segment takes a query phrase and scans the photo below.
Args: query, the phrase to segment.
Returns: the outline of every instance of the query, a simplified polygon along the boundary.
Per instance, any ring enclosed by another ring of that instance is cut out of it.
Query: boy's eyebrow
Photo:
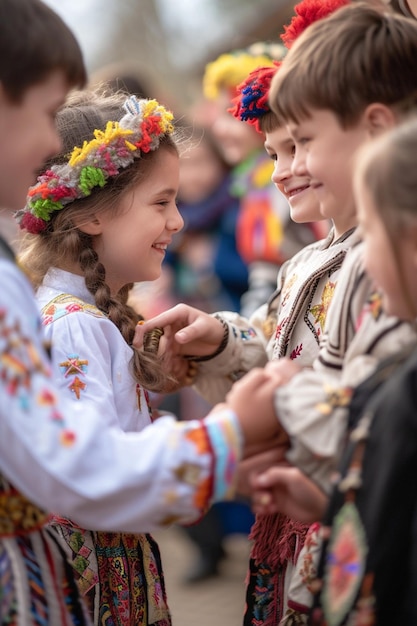
[[[297,138],[298,136],[299,124],[293,123],[288,123],[286,127],[288,132],[289,133],[291,137]]]

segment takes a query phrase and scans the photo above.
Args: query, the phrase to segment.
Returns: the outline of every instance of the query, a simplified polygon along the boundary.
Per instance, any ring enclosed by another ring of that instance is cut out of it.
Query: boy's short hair
[[[285,58],[280,69],[272,79],[268,102],[282,124],[292,121],[298,122],[307,117],[312,109],[326,109],[335,113],[344,129],[354,124],[369,104],[379,102],[403,112],[417,104],[417,22],[391,12],[385,7],[358,2],[340,9],[330,16],[311,25],[298,38]]]
[[[54,70],[62,70],[70,87],[76,86],[83,87],[86,82],[86,71],[80,46],[72,32],[57,14],[40,0],[0,0],[0,83],[11,102],[19,103],[28,88],[41,82]]]

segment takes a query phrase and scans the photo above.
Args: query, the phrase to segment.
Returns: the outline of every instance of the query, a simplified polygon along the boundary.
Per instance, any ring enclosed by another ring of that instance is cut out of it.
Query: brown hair
[[[70,87],[83,87],[86,83],[86,71],[80,47],[74,35],[59,16],[40,0],[0,0],[0,82],[11,102],[19,103],[28,88],[41,82],[54,70],[62,70]]]
[[[417,153],[417,118],[414,114],[410,119],[363,146],[358,152],[355,161],[355,169],[354,176],[355,182],[363,185],[370,194],[374,205],[384,223],[387,235],[390,242],[404,296],[407,300],[411,310],[415,313],[412,299],[402,273],[400,261],[400,251],[404,230],[411,224],[417,224],[417,179],[415,169],[415,157]]]
[[[414,114],[410,119],[404,122],[390,131],[384,133],[360,149],[355,160],[355,178],[363,183],[373,197],[373,202],[386,226],[389,233],[397,233],[402,231],[409,223],[410,219],[417,220],[417,178],[415,168],[415,157],[417,153],[417,118]]]
[[[93,246],[94,237],[81,231],[76,225],[89,220],[92,214],[107,213],[118,215],[121,199],[145,177],[154,163],[157,150],[162,149],[178,152],[174,141],[169,134],[162,136],[158,149],[145,153],[107,182],[102,188],[96,187],[89,196],[73,201],[62,210],[53,212],[45,230],[37,235],[25,234],[22,243],[21,262],[27,269],[36,288],[40,285],[45,274],[52,267],[63,267],[67,264],[78,264],[84,274],[86,286],[94,297],[96,305],[118,328],[128,344],[132,345],[136,324],[143,317],[126,303],[132,284],[125,285],[116,295],[112,295],[106,281],[106,270]],[[95,129],[104,130],[108,121],[118,121],[126,113],[121,107],[127,95],[119,94],[104,95],[95,91],[73,92],[66,106],[58,113],[57,124],[63,143],[63,151],[48,162],[45,169],[54,164],[66,162],[70,153],[75,146],[82,146],[83,142],[92,138]],[[159,357],[134,350],[133,369],[135,378],[148,389],[162,391],[168,383],[173,383],[172,377],[165,375]]]
[[[393,12],[378,3],[369,4],[358,2],[339,9],[331,15],[310,25],[298,38],[284,59],[280,68],[273,78],[269,95],[270,106],[283,124],[291,120],[297,122],[309,116],[310,109],[326,109],[336,113],[343,128],[354,125],[367,106],[376,102],[395,107],[400,114],[417,102],[417,23]]]

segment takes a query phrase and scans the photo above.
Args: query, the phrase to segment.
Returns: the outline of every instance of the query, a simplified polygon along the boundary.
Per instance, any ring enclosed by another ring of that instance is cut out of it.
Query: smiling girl
[[[56,370],[55,375],[62,394],[70,400],[80,420],[85,419],[88,408],[93,406],[101,412],[103,423],[130,431],[140,431],[152,422],[146,389],[162,390],[169,380],[158,358],[130,348],[138,317],[125,301],[133,282],[154,280],[159,277],[166,249],[174,233],[182,228],[183,221],[175,205],[179,178],[179,156],[173,137],[172,114],[155,101],[85,92],[75,95],[58,116],[58,126],[63,142],[62,153],[51,161],[29,193],[26,207],[19,217],[21,226],[27,230],[22,259],[38,288],[37,298],[42,311],[46,334],[51,343]],[[80,589],[86,595],[95,624],[167,626],[170,622],[158,547],[149,534],[104,533],[84,530],[67,519],[55,515],[53,522],[76,572]]]

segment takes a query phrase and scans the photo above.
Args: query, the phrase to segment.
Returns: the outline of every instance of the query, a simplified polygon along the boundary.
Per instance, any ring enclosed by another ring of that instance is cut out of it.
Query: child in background
[[[321,213],[326,217],[332,216],[336,237],[356,223],[351,181],[352,160],[356,149],[374,135],[391,127],[413,102],[413,97],[417,90],[415,63],[417,48],[417,23],[385,12],[386,8],[371,7],[360,3],[337,10],[335,14],[313,24],[295,42],[272,81],[269,100],[282,126],[289,121],[296,148],[293,171],[297,175],[310,176],[319,196]],[[274,391],[275,412],[290,436],[289,460],[309,472],[323,489],[329,491],[332,472],[336,466],[345,431],[349,394],[337,392],[344,379],[355,385],[384,357],[416,337],[413,329],[382,312],[374,289],[363,272],[360,260],[360,246],[356,246],[343,264],[326,319],[329,336],[313,364],[313,369],[305,368],[288,382],[291,375],[299,370],[295,362],[284,359],[274,367],[284,383]],[[219,392],[226,393],[230,386],[225,377],[237,377],[247,370],[255,337],[237,346],[234,338],[228,343],[220,364],[220,356],[200,367],[197,383],[206,394],[214,391],[214,381]],[[211,352],[215,350],[213,319],[203,318],[196,312],[178,311],[155,320],[155,324],[173,323],[177,341],[184,353],[191,354],[197,350],[197,337],[212,338]],[[299,560],[291,588],[283,592],[289,608],[283,623],[304,622],[309,609],[309,592],[302,579],[308,582],[311,572],[311,554],[307,552],[306,559]],[[227,399],[233,402],[244,387],[243,381]],[[377,74],[382,78],[376,82],[371,78]],[[352,99],[346,100],[345,93],[351,93]],[[306,546],[310,551],[313,538]],[[371,37],[373,46],[366,45]]]
[[[193,520],[216,498],[223,499],[229,490],[233,492],[234,467],[244,445],[273,436],[277,426],[262,415],[255,429],[245,405],[239,408],[239,417],[220,408],[203,422],[180,424],[167,418],[151,425],[142,432],[124,432],[115,424],[109,428],[96,405],[90,405],[82,414],[73,400],[61,399],[51,377],[51,366],[43,344],[39,315],[30,283],[16,265],[13,252],[0,237],[1,288],[0,293],[1,324],[0,481],[1,516],[0,531],[0,613],[3,623],[66,625],[72,623],[82,625],[91,623],[78,594],[72,570],[65,559],[55,533],[45,525],[48,520],[47,510],[58,510],[83,527],[130,532],[145,532],[176,519]],[[40,0],[0,0],[0,206],[16,210],[24,205],[27,189],[46,160],[61,148],[55,125],[55,116],[70,88],[85,84],[86,73],[78,43],[61,19]],[[260,375],[250,393],[268,398],[268,380]]]
[[[212,129],[227,162],[232,166],[231,193],[239,199],[240,207],[235,224],[237,248],[249,271],[249,289],[241,300],[240,312],[247,318],[270,297],[276,286],[277,274],[281,264],[305,246],[319,238],[312,224],[295,224],[290,218],[290,211],[287,200],[278,193],[271,181],[273,167],[263,149],[264,136],[250,126],[242,123],[230,115],[229,108],[236,93],[236,88],[252,70],[262,66],[273,66],[275,60],[281,59],[286,51],[282,44],[257,43],[244,50],[237,50],[222,55],[206,66],[203,81],[204,95],[215,104],[215,117]]]
[[[414,479],[417,462],[416,428],[417,406],[416,398],[417,366],[416,341],[382,363],[375,373],[355,390],[349,416],[349,440],[323,529],[326,539],[319,574],[320,581],[315,581],[317,595],[311,623],[323,626],[330,624],[377,624],[381,626],[417,624],[416,535],[417,522],[416,515],[417,494]],[[385,311],[415,325],[417,317],[417,284],[416,280],[417,218],[416,209],[417,187],[414,160],[417,150],[417,118],[413,118],[373,142],[359,153],[355,168],[354,185],[359,223],[363,239],[364,267],[381,292]]]

